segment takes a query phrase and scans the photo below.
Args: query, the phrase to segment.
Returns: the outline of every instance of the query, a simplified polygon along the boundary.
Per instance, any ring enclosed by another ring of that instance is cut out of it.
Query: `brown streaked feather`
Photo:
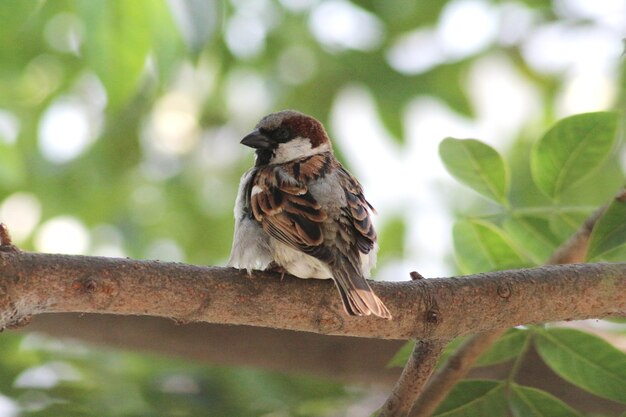
[[[293,166],[290,170],[293,176],[304,182],[309,182],[327,174],[331,167],[332,161],[333,158],[327,153],[321,153],[305,158],[301,160],[297,169],[295,169],[295,164],[289,164]],[[295,176],[297,172],[299,175]]]
[[[273,166],[261,167],[253,180],[258,191],[251,198],[252,211],[255,219],[260,222],[265,230],[276,239],[306,253],[313,252],[312,248],[321,245],[323,241],[321,223],[327,219],[327,215],[309,192],[305,182],[292,175],[299,170],[301,174],[306,170],[310,175],[312,169],[308,165],[312,162],[317,168],[324,165],[316,155],[303,161]],[[293,169],[296,164],[301,166],[297,169]]]
[[[347,173],[330,153],[321,153],[289,163],[259,167],[250,190],[254,189],[256,193],[249,198],[253,215],[267,233],[279,241],[318,259],[327,264],[341,295],[346,311],[352,315],[368,315],[373,314],[390,320],[391,315],[382,302],[373,292],[362,273],[360,254],[367,254],[375,247],[376,235],[368,212],[373,209],[364,197],[361,186],[351,175]],[[345,190],[346,206],[342,207],[337,218],[332,218],[338,225],[336,237],[329,242],[324,241],[324,227],[329,215],[315,199],[308,188],[308,184],[328,174],[332,169],[338,172],[341,187]]]
[[[360,184],[342,167],[340,167],[342,185],[345,190],[348,211],[347,216],[350,221],[350,233],[354,238],[359,251],[366,254],[372,250],[377,239],[377,236],[371,221],[369,210],[375,213],[374,209],[371,205],[365,198]]]
[[[306,237],[303,242],[308,246],[317,246],[323,244],[323,236],[319,222],[315,222],[298,216],[293,214],[287,214],[286,216],[292,220],[292,227],[295,227],[295,234],[300,237]]]
[[[310,246],[316,246],[322,243],[323,238],[321,230],[322,223],[329,217],[309,192],[306,184],[327,174],[328,170],[335,169],[340,173],[341,184],[345,191],[347,208],[341,211],[345,215],[338,219],[343,225],[340,235],[349,246],[356,249],[347,254],[356,267],[360,264],[358,252],[365,254],[370,252],[376,240],[376,235],[370,219],[369,210],[373,210],[372,206],[365,200],[361,186],[334,158],[330,153],[322,153],[286,164],[265,166],[259,169],[253,181],[258,191],[251,198],[252,213],[265,229],[277,239],[307,253],[311,251]]]
[[[291,201],[295,204],[299,205],[300,206],[309,207],[315,209],[321,209],[321,207],[317,201],[312,197],[310,193],[306,193],[308,194],[298,195],[294,195],[291,197]]]

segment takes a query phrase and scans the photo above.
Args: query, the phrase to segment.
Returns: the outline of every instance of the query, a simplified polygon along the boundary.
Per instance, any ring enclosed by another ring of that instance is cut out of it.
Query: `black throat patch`
[[[256,159],[255,166],[258,167],[268,165],[275,153],[275,149],[257,149],[256,152],[257,157]]]

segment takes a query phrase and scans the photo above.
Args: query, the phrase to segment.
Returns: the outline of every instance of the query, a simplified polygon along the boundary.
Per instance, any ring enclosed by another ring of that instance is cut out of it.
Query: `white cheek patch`
[[[315,148],[312,148],[310,140],[307,138],[297,137],[286,143],[281,143],[276,149],[273,157],[271,163],[275,164],[288,162],[297,159],[310,156],[321,153],[330,151],[329,145],[325,143]]]

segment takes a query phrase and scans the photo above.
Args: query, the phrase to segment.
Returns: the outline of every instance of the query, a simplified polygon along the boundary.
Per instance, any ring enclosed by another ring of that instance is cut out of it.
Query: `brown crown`
[[[279,112],[273,113],[265,117],[258,123],[257,128],[259,129],[274,130],[281,126],[287,127],[290,131],[292,137],[301,137],[310,139],[312,148],[317,147],[322,144],[331,142],[322,124],[318,120],[311,116],[292,110],[284,110]]]

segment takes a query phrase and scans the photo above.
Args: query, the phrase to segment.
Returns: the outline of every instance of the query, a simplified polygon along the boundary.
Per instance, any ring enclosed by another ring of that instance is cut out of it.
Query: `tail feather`
[[[334,266],[332,270],[334,281],[341,295],[344,307],[347,313],[351,315],[362,316],[366,316],[372,314],[390,320],[392,316],[382,301],[376,295],[360,272],[355,269],[349,262],[341,262],[341,265]]]

